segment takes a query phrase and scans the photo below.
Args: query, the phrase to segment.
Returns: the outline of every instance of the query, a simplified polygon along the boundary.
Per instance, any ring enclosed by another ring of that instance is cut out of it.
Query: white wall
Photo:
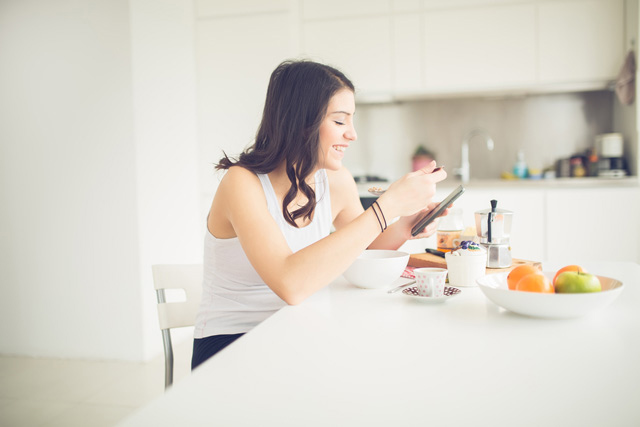
[[[144,354],[145,360],[161,351],[161,342],[157,324],[156,299],[152,289],[151,265],[159,263],[201,263],[205,217],[200,215],[198,172],[198,153],[196,131],[196,88],[194,43],[195,35],[193,4],[191,0],[131,0],[131,24],[134,124],[136,159],[137,202],[140,246],[139,251],[143,317]]]
[[[214,172],[214,164],[220,160],[224,151],[230,156],[237,156],[244,148],[252,143],[261,119],[270,75],[280,62],[296,56],[295,36],[291,33],[298,13],[295,9],[287,7],[288,0],[264,2],[226,2],[219,0],[198,0],[196,14],[196,44],[198,87],[198,122],[200,184],[203,190],[201,206],[203,211],[208,211],[221,175]]]
[[[151,262],[198,260],[200,233],[196,238],[197,184],[195,177],[195,143],[191,0],[152,2],[117,0],[0,1],[0,207],[0,353],[69,358],[143,360],[160,351],[149,272]],[[183,61],[176,67],[166,67],[177,59]],[[162,44],[152,43],[161,35]]]

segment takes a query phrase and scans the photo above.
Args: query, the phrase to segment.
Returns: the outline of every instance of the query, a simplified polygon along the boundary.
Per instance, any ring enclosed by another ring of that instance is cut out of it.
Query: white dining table
[[[341,277],[300,305],[285,307],[204,364],[164,394],[123,421],[122,426],[454,426],[640,426],[640,265],[628,262],[583,263],[590,272],[622,281],[625,289],[609,306],[579,318],[558,320],[528,317],[509,312],[488,300],[477,287],[463,288],[461,293],[439,304],[422,303],[399,292],[390,294],[384,289],[368,290],[356,288]],[[563,265],[544,262],[544,270],[552,271]]]

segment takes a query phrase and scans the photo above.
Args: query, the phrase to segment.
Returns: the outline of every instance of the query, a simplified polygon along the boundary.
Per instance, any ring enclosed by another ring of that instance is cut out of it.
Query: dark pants
[[[240,333],[241,334],[217,335],[198,339],[194,339],[192,362],[191,366],[192,370],[205,361],[229,345],[244,334]]]

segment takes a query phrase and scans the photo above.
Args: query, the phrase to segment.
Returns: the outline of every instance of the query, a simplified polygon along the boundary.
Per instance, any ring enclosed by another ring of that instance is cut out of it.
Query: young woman
[[[353,122],[355,111],[354,86],[343,73],[331,67],[310,61],[288,61],[279,65],[270,78],[262,120],[254,144],[233,161],[225,155],[216,167],[226,171],[213,200],[207,221],[207,232],[205,238],[203,297],[196,323],[192,369],[287,304],[297,304],[338,277],[367,248],[396,249],[411,237],[411,228],[424,213],[436,205],[431,202],[437,183],[446,177],[444,170],[433,172],[435,162],[394,182],[372,207],[363,211],[354,179],[341,163],[346,151],[357,137]],[[428,237],[436,231],[433,223],[416,237]],[[332,223],[336,231],[329,234]]]

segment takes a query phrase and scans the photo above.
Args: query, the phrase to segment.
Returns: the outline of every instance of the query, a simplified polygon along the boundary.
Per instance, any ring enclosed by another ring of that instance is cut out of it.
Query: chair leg
[[[169,329],[163,329],[162,334],[164,347],[165,359],[165,390],[169,388],[172,384],[173,380],[173,367],[174,363],[171,337]]]

